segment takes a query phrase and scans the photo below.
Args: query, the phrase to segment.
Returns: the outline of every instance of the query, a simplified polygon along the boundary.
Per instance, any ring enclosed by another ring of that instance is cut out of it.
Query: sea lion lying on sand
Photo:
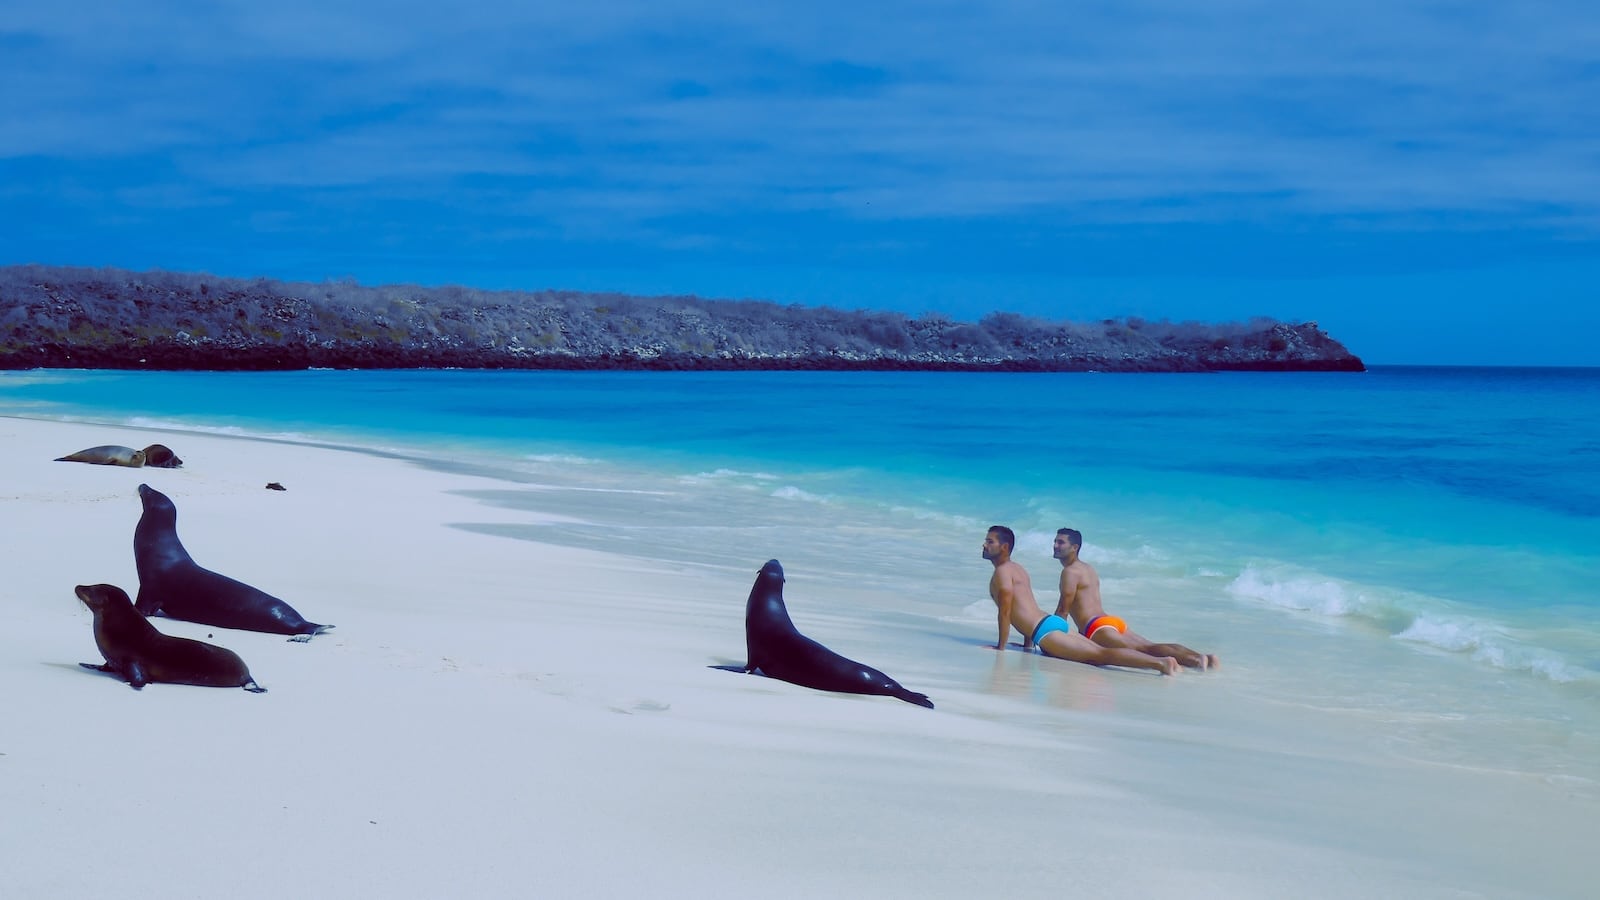
[[[112,465],[130,467],[143,467],[146,463],[146,455],[145,451],[117,445],[101,445],[76,452],[56,459],[55,461],[68,461],[99,465]]]
[[[142,450],[116,445],[103,445],[82,450],[55,460],[78,462],[101,465],[117,465],[129,467],[179,468],[184,463],[171,449],[161,444],[152,444]]]
[[[169,448],[161,444],[153,444],[144,448],[145,462],[145,467],[176,468],[183,466],[183,461]]]

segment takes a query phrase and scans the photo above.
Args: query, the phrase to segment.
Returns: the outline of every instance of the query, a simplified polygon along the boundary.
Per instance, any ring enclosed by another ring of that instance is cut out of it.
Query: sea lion
[[[250,692],[266,692],[254,680],[241,658],[231,650],[198,641],[162,634],[137,612],[125,591],[114,584],[76,585],[75,594],[92,611],[95,642],[107,662],[101,664],[79,663],[85,668],[117,675],[137,690],[152,682],[183,684],[213,687],[241,687]]]
[[[145,460],[145,467],[174,468],[182,467],[183,462],[171,449],[161,444],[153,444],[144,448]]]
[[[931,709],[934,705],[925,694],[910,691],[880,671],[840,655],[798,632],[789,616],[783,596],[784,572],[778,560],[772,559],[764,565],[757,576],[747,602],[745,623],[747,643],[747,662],[742,671],[749,673],[759,669],[762,674],[799,685],[827,691],[890,696]]]
[[[82,450],[56,459],[53,461],[68,461],[99,465],[113,465],[129,467],[143,467],[147,462],[146,451],[115,445],[103,445]]]
[[[147,616],[158,614],[200,623],[260,632],[295,635],[290,639],[303,642],[333,626],[309,622],[287,603],[260,590],[196,565],[179,540],[176,530],[176,508],[169,497],[143,483],[138,488],[144,509],[134,533],[134,554],[140,585],[135,609]]]

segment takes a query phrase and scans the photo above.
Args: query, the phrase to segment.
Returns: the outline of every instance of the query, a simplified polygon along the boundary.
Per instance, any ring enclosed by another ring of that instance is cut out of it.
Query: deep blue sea
[[[1058,526],[1078,527],[1105,581],[1106,603],[1147,635],[1220,652],[1230,669],[1252,671],[1262,688],[1341,708],[1384,703],[1408,711],[1443,703],[1461,717],[1514,705],[1531,719],[1503,722],[1508,728],[1574,728],[1594,739],[1600,716],[1600,370],[1377,367],[1364,374],[601,373],[433,371],[234,373],[21,372],[0,374],[0,414],[279,436],[478,461],[596,490],[679,499],[652,507],[591,505],[580,524],[550,528],[540,539],[754,568],[771,556],[843,581],[897,590],[898,614],[922,616],[934,630],[993,635],[979,545],[988,524],[1010,524],[1046,607],[1055,601],[1050,539]],[[1390,687],[1377,691],[1365,670],[1381,664]]]

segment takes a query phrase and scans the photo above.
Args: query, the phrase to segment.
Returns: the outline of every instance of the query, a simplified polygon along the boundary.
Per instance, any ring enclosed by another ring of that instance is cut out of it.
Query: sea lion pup
[[[147,462],[146,451],[115,445],[102,445],[82,450],[56,459],[53,461],[68,461],[99,465],[113,465],[129,467],[143,467]]]
[[[287,603],[260,590],[196,565],[179,540],[176,530],[176,508],[169,497],[143,483],[138,488],[144,510],[134,532],[135,563],[140,582],[136,610],[147,616],[162,614],[169,617],[223,627],[295,636],[290,640],[303,642],[333,626],[309,622]]]
[[[144,448],[145,459],[144,463],[145,467],[176,468],[183,466],[183,461],[169,448],[161,444],[153,444]]]
[[[85,668],[117,675],[137,690],[152,682],[218,687],[241,687],[250,692],[266,692],[254,680],[241,658],[230,650],[198,641],[162,634],[137,612],[127,594],[114,584],[76,585],[75,594],[92,611],[95,642],[106,662],[100,665],[79,663]]]
[[[749,673],[759,669],[764,675],[799,685],[827,691],[890,696],[931,709],[934,705],[925,694],[909,691],[887,675],[873,668],[846,658],[798,632],[788,614],[783,596],[784,572],[778,560],[772,559],[761,568],[750,593],[746,611],[747,662],[742,671]]]

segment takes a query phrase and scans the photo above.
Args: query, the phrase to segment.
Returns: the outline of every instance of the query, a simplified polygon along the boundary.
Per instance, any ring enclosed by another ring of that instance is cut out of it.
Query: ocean
[[[1197,709],[1223,720],[1244,710],[1292,709],[1291,720],[1321,722],[1365,752],[1423,764],[1520,773],[1583,796],[1600,796],[1600,370],[1378,367],[1361,374],[626,373],[429,371],[317,371],[266,373],[42,371],[0,373],[0,414],[250,436],[364,448],[496,476],[506,489],[482,492],[483,503],[559,512],[572,521],[462,527],[560,545],[581,546],[751,576],[768,557],[783,560],[795,619],[818,639],[897,640],[916,662],[893,674],[916,690],[965,689],[1031,698],[1041,717],[1062,705],[1084,708],[1070,668],[990,669],[980,645],[994,636],[980,543],[989,524],[1009,524],[1045,609],[1057,600],[1050,541],[1059,526],[1084,532],[1083,558],[1101,571],[1106,606],[1142,634],[1220,655],[1221,672],[1189,675]],[[738,661],[742,646],[707,648],[714,661]]]

